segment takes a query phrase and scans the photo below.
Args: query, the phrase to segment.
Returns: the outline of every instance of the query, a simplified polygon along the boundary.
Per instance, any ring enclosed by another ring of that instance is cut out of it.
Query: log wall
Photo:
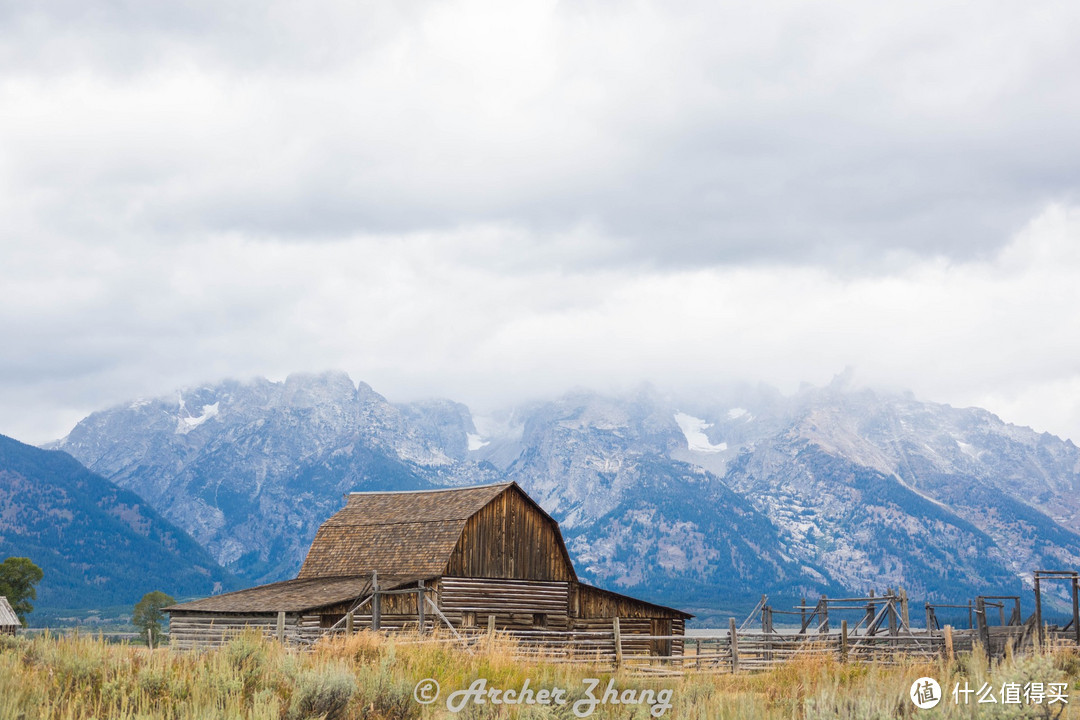
[[[380,618],[380,630],[388,632],[416,632],[418,628],[418,615],[390,614],[381,613]],[[332,626],[337,625],[332,634],[345,634],[345,622],[337,622],[345,616],[341,615],[323,615],[321,626],[323,633],[329,633]],[[355,613],[353,622],[354,632],[358,632],[371,629],[371,615],[366,608],[363,614]],[[444,626],[429,608],[425,618],[425,631],[430,632],[437,627]]]
[[[221,646],[237,635],[249,630],[256,630],[268,637],[277,637],[277,613],[234,614],[216,613],[187,613],[173,612],[171,616],[169,632],[171,646],[178,649],[201,649]],[[320,634],[320,615],[311,613],[307,614],[291,613],[285,616],[284,634],[286,642],[314,641]]]
[[[656,631],[668,629],[657,625],[653,618],[619,618],[622,651],[626,656],[637,655],[661,656],[674,655],[682,655],[684,651],[685,622],[681,619],[671,620],[671,629],[665,633]],[[614,618],[572,618],[570,629],[577,632],[600,633],[613,633]]]
[[[471,621],[475,627],[487,627],[489,616],[494,615],[496,630],[545,628],[551,630],[567,630],[569,618],[568,607],[569,586],[568,582],[543,582],[465,577],[442,577],[439,582],[439,608],[456,627],[468,626]],[[537,624],[538,616],[543,616],[541,625]]]

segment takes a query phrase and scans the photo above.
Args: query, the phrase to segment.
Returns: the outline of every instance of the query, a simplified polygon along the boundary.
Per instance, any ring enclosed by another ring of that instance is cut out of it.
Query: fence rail
[[[850,631],[845,620],[833,631],[780,632],[737,629],[732,619],[728,631],[707,635],[655,635],[621,630],[619,620],[613,619],[609,629],[569,630],[498,630],[471,627],[450,629],[432,626],[422,633],[415,629],[388,633],[400,645],[441,643],[459,646],[470,652],[480,648],[497,646],[519,661],[588,665],[611,669],[620,667],[645,675],[668,675],[691,671],[699,673],[736,673],[768,670],[800,658],[827,658],[840,662],[895,664],[948,657],[980,645],[994,655],[1034,645],[1035,628],[1031,622],[1016,626],[955,630],[950,626],[928,630],[895,627],[880,631],[856,627]],[[287,634],[280,616],[275,624],[211,628],[223,643],[234,633],[255,630],[282,641],[311,645],[319,638],[346,635],[354,630],[351,622],[342,627],[322,628],[305,625],[302,633]],[[1076,645],[1074,633],[1047,626],[1041,648]],[[177,639],[172,645],[181,649],[188,646]]]
[[[518,661],[587,665],[606,669],[623,668],[645,675],[677,674],[688,671],[703,673],[733,673],[768,670],[800,658],[827,658],[840,662],[862,662],[888,665],[940,658],[971,650],[978,643],[994,654],[1004,654],[1008,646],[1019,649],[1034,631],[1026,626],[995,628],[988,635],[977,630],[954,630],[951,626],[931,631],[909,629],[874,632],[858,629],[850,632],[845,621],[838,630],[805,632],[747,631],[737,629],[733,620],[728,631],[707,635],[649,635],[621,630],[618,621],[614,619],[610,629],[570,630],[500,630],[477,628],[431,628],[422,634],[415,630],[387,632],[400,645],[443,643],[460,647],[471,653],[479,648],[500,647]],[[280,626],[254,626],[269,637],[310,645],[320,637],[335,637],[349,634],[351,627],[313,628],[314,636],[285,636]],[[1072,644],[1070,634],[1049,631],[1043,646]],[[222,643],[237,628],[224,628],[220,630]]]
[[[523,661],[587,664],[608,668],[623,667],[640,674],[675,674],[687,671],[706,673],[732,673],[767,670],[799,658],[821,657],[843,662],[863,662],[879,664],[899,664],[916,660],[934,660],[952,652],[970,648],[978,640],[967,631],[897,634],[855,634],[841,630],[825,633],[744,633],[734,629],[712,635],[651,635],[620,633],[614,628],[610,631],[526,631],[472,632],[456,637],[443,634],[432,636],[414,635],[396,640],[400,644],[451,643],[473,648],[496,642],[501,643],[514,658]],[[655,654],[641,649],[659,646],[678,648],[678,652]]]

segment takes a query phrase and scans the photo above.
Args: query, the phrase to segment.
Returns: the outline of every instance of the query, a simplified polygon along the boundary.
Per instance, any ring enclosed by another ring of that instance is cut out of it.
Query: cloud
[[[172,247],[140,246],[124,254],[77,247],[46,267],[27,262],[6,278],[0,332],[11,340],[0,357],[5,396],[27,398],[3,407],[2,428],[40,441],[62,433],[75,406],[84,413],[109,403],[227,376],[284,375],[292,371],[341,367],[397,400],[442,394],[486,408],[560,392],[576,384],[617,391],[646,379],[677,390],[737,380],[764,381],[791,390],[802,381],[824,383],[841,368],[852,364],[865,384],[915,389],[923,398],[1009,410],[1006,419],[1080,438],[1080,405],[1062,396],[1049,407],[1042,402],[1054,389],[1076,385],[1078,319],[1059,310],[1080,303],[1075,277],[1080,270],[1080,208],[1052,205],[1032,221],[1004,250],[988,260],[957,263],[934,259],[913,263],[893,273],[853,277],[822,268],[793,265],[685,269],[561,268],[546,253],[567,238],[522,239],[525,230],[494,227],[462,228],[458,233],[373,236],[309,245],[225,236]],[[507,266],[496,261],[508,245],[533,247],[534,264]],[[573,237],[590,245],[588,227]]]
[[[35,4],[16,11],[2,53],[11,62],[2,84],[10,203],[60,233],[110,241],[235,232],[298,241],[340,239],[364,232],[423,232],[509,220],[539,233],[592,223],[617,241],[606,262],[650,262],[684,267],[749,261],[848,264],[884,263],[897,251],[960,258],[991,253],[1046,202],[1075,196],[1079,78],[1061,69],[1080,64],[1075,38],[1080,9],[1063,2],[1037,11],[1007,2],[979,8],[921,1],[889,9],[860,3],[576,4],[461,2],[439,4],[308,4],[160,4],[142,9],[118,4]]]
[[[1080,438],[1080,413],[1067,399],[1045,402],[1076,383],[1075,321],[1061,310],[1075,303],[1080,86],[1079,5],[909,3],[887,7],[862,3],[502,3],[462,0],[448,3],[35,3],[0,7],[0,299],[0,430],[34,441],[59,436],[80,415],[101,405],[204,380],[339,366],[396,398],[438,393],[488,405],[578,385],[608,386],[737,378],[792,386],[803,379],[821,383],[849,364],[865,382],[911,387],[927,398],[1000,407],[1012,419]]]

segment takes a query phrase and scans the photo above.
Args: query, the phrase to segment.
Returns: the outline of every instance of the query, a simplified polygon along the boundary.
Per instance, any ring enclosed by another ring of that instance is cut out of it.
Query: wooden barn
[[[0,596],[0,634],[15,634],[22,626],[21,622],[5,596]]]
[[[526,632],[535,637],[558,631],[608,631],[619,625],[623,651],[632,654],[682,654],[682,640],[656,639],[652,636],[682,636],[690,614],[588,585],[577,578],[557,523],[514,482],[491,485],[430,491],[351,493],[345,507],[322,524],[297,578],[169,607],[172,646],[194,647],[218,644],[232,631],[255,625],[286,640],[311,641],[326,633],[370,627],[386,630],[444,627],[465,634],[472,629]]]

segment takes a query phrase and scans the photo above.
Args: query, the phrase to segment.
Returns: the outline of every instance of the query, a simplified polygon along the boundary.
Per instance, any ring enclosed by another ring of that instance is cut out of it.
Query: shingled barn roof
[[[21,622],[5,596],[0,596],[0,628],[9,628],[13,627],[18,628],[22,626]]]
[[[427,491],[350,493],[346,506],[321,525],[297,579],[369,575],[373,571],[389,575],[406,575],[424,578],[441,575],[468,519],[509,488],[516,486],[513,482],[473,487]]]
[[[311,578],[289,580],[224,594],[165,608],[166,611],[248,613],[301,612],[354,600],[370,594],[372,577]],[[394,589],[427,578],[411,576],[379,576],[379,586],[383,589]]]

